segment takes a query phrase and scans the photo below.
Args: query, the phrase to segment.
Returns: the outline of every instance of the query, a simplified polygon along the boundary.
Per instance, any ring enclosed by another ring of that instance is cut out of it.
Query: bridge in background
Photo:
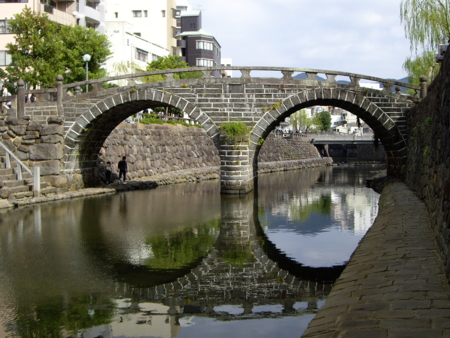
[[[287,117],[300,109],[316,105],[327,105],[342,108],[356,115],[371,127],[385,148],[387,155],[387,166],[389,174],[398,177],[404,176],[408,133],[405,115],[408,109],[426,95],[426,82],[420,87],[394,81],[356,74],[333,71],[293,68],[247,67],[202,67],[198,68],[177,69],[126,75],[67,84],[63,84],[63,77],[58,75],[56,88],[27,91],[37,94],[38,102],[26,105],[22,100],[15,100],[25,96],[23,82],[19,80],[18,95],[7,99],[15,101],[18,119],[27,116],[34,123],[46,124],[51,119],[59,118],[64,121],[63,150],[60,162],[60,174],[73,177],[79,175],[87,187],[90,183],[100,148],[113,129],[126,118],[144,109],[159,107],[175,107],[185,112],[190,118],[203,126],[217,147],[221,160],[221,192],[228,194],[245,193],[253,189],[257,168],[257,157],[264,139]],[[239,142],[231,142],[221,135],[220,126],[230,121],[242,121],[250,127],[249,136]],[[216,78],[211,76],[212,71],[237,70],[243,75],[235,78]],[[382,83],[383,90],[368,89],[360,86],[361,79]],[[203,77],[191,79],[175,79],[178,73],[199,72]],[[153,75],[164,75],[165,81],[145,83],[141,80]],[[402,87],[416,92],[414,98],[402,93]],[[251,72],[256,72],[275,77],[251,77]],[[85,86],[92,87],[92,92],[80,93]],[[112,88],[104,88],[109,82],[120,86]],[[295,75],[305,73],[304,79],[296,79]],[[338,80],[347,80],[349,84],[343,84]]]
[[[374,134],[365,134],[361,135],[351,134],[330,134],[324,133],[322,134],[308,134],[308,136],[314,144],[321,144],[325,145],[334,144],[372,144],[374,140]]]

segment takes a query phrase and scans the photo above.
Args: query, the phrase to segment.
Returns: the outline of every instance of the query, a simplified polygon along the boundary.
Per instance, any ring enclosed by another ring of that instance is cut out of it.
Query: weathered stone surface
[[[52,160],[56,159],[58,160],[62,158],[63,156],[63,145],[61,144],[49,144],[41,143],[39,144],[31,145],[30,148],[30,159],[33,160]]]
[[[61,145],[64,141],[63,137],[60,135],[46,135],[41,137],[41,142],[44,143],[61,143]]]
[[[10,196],[11,192],[10,188],[3,186],[0,190],[0,198],[5,199],[6,199]]]
[[[50,125],[45,125],[43,126],[41,131],[41,135],[50,135],[57,134],[63,136],[64,134],[64,127],[60,125],[52,124]]]
[[[48,161],[40,161],[35,163],[34,166],[39,166],[40,170],[41,176],[52,175],[58,175],[60,172],[60,162],[56,160],[52,160]]]
[[[48,116],[47,123],[50,124],[56,124],[63,125],[64,123],[64,117],[56,116],[50,116],[49,118]]]
[[[450,137],[449,129],[450,121],[450,92],[447,87],[450,76],[450,54],[445,57],[439,73],[428,90],[428,95],[416,106],[407,113],[407,123],[409,127],[406,173],[406,184],[425,202],[432,221],[432,228],[435,232],[436,238],[445,261],[447,277],[450,277],[450,237],[448,231],[450,227]]]
[[[9,128],[17,135],[25,135],[27,128],[27,126],[25,125],[10,125]]]
[[[42,128],[42,125],[35,122],[31,122],[27,127],[27,131],[35,131],[40,132]]]
[[[28,125],[29,121],[25,119],[21,119],[14,118],[10,119],[9,118],[8,124],[13,125]]]
[[[68,177],[65,175],[59,175],[57,176],[47,176],[43,181],[50,183],[53,187],[59,188],[63,188],[67,187],[68,181]]]

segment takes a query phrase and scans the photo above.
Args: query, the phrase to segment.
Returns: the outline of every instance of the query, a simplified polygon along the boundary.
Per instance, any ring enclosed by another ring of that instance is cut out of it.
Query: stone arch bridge
[[[60,172],[67,175],[82,175],[84,182],[88,182],[95,166],[99,150],[112,130],[126,118],[146,108],[159,107],[173,107],[181,109],[191,118],[203,126],[217,147],[221,161],[221,191],[228,194],[245,193],[253,189],[257,168],[257,157],[263,141],[276,126],[291,114],[303,108],[315,105],[327,105],[342,108],[356,115],[373,129],[386,150],[388,174],[399,177],[404,175],[408,133],[405,114],[412,105],[426,95],[426,83],[419,87],[389,80],[356,74],[332,71],[292,68],[246,67],[213,67],[180,69],[124,75],[63,85],[63,78],[58,76],[56,88],[28,91],[37,94],[38,102],[26,105],[21,100],[17,100],[17,117],[30,116],[31,120],[45,122],[50,118],[60,118],[64,125],[64,144]],[[220,126],[228,121],[242,121],[250,127],[248,138],[232,145],[221,135]],[[241,71],[241,77],[223,78],[211,77],[212,72],[224,70]],[[176,80],[175,74],[193,71],[203,74],[201,78]],[[369,89],[361,86],[361,79],[382,84],[382,90]],[[152,75],[163,75],[165,81],[145,83],[142,79]],[[19,82],[17,97],[25,97],[23,83]],[[405,88],[416,92],[415,97],[404,94]],[[104,89],[106,83],[116,83],[118,87]],[[80,89],[90,85],[91,91],[82,94]],[[252,72],[261,76],[251,76]],[[302,79],[295,77],[299,73]]]

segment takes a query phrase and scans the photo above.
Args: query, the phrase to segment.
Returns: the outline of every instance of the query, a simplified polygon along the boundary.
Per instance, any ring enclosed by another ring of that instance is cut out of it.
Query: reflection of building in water
[[[347,188],[346,191],[342,191],[332,190],[332,214],[333,224],[338,225],[342,231],[352,231],[356,233],[365,233],[372,224],[378,212],[378,197],[376,193],[367,195],[367,188]]]
[[[120,337],[124,338],[129,337],[138,338],[151,337],[172,338],[176,337],[180,334],[181,328],[176,316],[168,315],[169,307],[162,304],[145,302],[134,305],[130,299],[125,300],[121,299],[115,300],[118,312],[111,323],[107,325],[97,326],[80,332],[83,338],[94,338],[101,337],[105,338]]]
[[[352,231],[356,233],[365,233],[372,224],[378,212],[378,194],[365,188],[346,186],[327,188],[317,187],[308,191],[308,193],[298,194],[293,196],[288,194],[284,197],[285,203],[280,203],[275,207],[267,210],[271,215],[278,216],[284,216],[290,222],[301,222],[306,221],[312,212],[325,214],[328,213],[331,218],[331,222],[328,226],[337,226],[343,231]]]

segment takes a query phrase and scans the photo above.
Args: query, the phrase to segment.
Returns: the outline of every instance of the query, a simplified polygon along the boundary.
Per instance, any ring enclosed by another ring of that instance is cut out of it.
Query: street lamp
[[[86,64],[86,81],[88,81],[88,64],[91,59],[91,56],[89,54],[85,54],[83,57],[83,60]],[[86,92],[88,92],[88,84],[86,84]]]

